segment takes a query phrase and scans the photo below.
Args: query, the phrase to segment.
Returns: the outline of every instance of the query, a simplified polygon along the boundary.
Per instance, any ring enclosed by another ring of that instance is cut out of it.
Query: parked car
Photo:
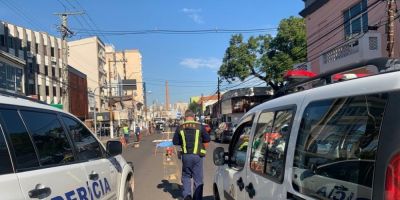
[[[118,141],[108,141],[105,147],[87,127],[77,118],[71,114],[50,106],[19,97],[2,95],[0,91],[0,189],[1,199],[78,199],[103,199],[134,200],[133,186],[134,178],[132,165],[126,162],[122,155],[122,144]]]
[[[398,117],[400,110],[400,70],[399,66],[377,60],[337,69],[331,73],[323,74],[309,81],[323,80],[327,77],[331,77],[339,71],[361,70],[355,67],[375,65],[382,73],[352,80],[347,80],[301,91],[270,100],[252,109],[243,116],[235,130],[227,151],[222,147],[217,147],[214,151],[214,162],[218,167],[215,175],[213,188],[215,199],[258,200],[275,200],[298,199],[308,200],[321,199],[363,199],[368,200],[377,199],[386,199],[390,200],[399,199],[400,189],[398,172],[400,168],[400,125]]]
[[[232,138],[233,132],[234,127],[232,123],[228,122],[222,122],[215,131],[215,141],[222,142],[220,143],[230,142]]]

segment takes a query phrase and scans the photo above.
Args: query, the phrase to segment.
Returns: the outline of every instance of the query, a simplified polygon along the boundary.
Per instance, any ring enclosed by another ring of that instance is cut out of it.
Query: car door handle
[[[97,173],[93,171],[90,175],[89,173],[89,179],[92,180],[98,180],[99,178],[99,177],[98,173]]]
[[[51,189],[48,187],[46,187],[41,184],[37,184],[35,188],[36,189],[30,190],[28,194],[30,198],[35,198],[42,199],[47,197],[50,196],[51,192]]]
[[[290,200],[305,200],[305,199],[290,192],[287,192],[287,199]]]
[[[251,200],[256,194],[256,192],[252,183],[248,183],[250,184],[246,186],[245,189],[248,194]]]
[[[242,178],[240,177],[236,182],[237,185],[240,191],[242,191],[244,189],[245,185]]]

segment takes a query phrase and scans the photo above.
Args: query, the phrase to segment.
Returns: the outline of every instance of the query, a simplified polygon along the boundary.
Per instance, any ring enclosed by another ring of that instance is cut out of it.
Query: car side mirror
[[[107,152],[112,156],[114,156],[122,154],[122,143],[119,141],[108,141],[106,145]]]
[[[215,165],[217,166],[221,166],[225,164],[226,164],[226,162],[225,155],[226,155],[223,147],[218,147],[214,149],[213,156],[213,160]]]

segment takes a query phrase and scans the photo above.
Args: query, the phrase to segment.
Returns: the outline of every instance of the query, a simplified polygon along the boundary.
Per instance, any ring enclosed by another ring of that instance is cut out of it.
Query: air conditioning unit
[[[32,52],[27,51],[29,52],[27,52],[27,57],[30,58],[34,57],[33,56]]]
[[[54,57],[51,57],[51,62],[56,63],[57,61],[58,60]]]

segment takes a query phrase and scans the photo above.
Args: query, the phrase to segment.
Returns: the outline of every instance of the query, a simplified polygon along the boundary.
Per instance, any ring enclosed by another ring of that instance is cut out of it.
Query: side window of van
[[[247,148],[249,144],[249,139],[251,131],[253,119],[253,116],[250,116],[247,121],[247,122],[242,123],[236,130],[233,137],[232,142],[230,145],[230,167],[232,167],[238,170],[242,170],[246,162]]]
[[[3,124],[3,130],[9,138],[10,142],[11,142],[10,146],[12,147],[13,151],[16,161],[15,166],[17,170],[21,170],[29,168],[38,167],[39,163],[33,144],[29,135],[17,111],[15,110],[4,109],[0,109],[0,117]]]
[[[283,177],[286,155],[286,148],[289,137],[292,120],[294,116],[293,110],[281,110],[281,111],[261,113],[258,121],[255,135],[252,144],[252,149],[250,161],[250,167],[252,171],[258,174],[266,176],[279,182],[281,182]]]
[[[23,118],[30,133],[38,152],[39,156],[39,161],[42,166],[62,164],[72,162],[75,160],[73,155],[73,151],[71,145],[63,128],[56,114],[32,111],[20,111]]]
[[[0,128],[0,161],[1,159],[0,166],[0,175],[11,173],[13,172],[10,156],[5,140],[4,136]]]
[[[62,117],[63,120],[65,124],[68,128],[70,132],[71,137],[78,151],[78,156],[81,161],[86,161],[86,160],[102,158],[103,157],[103,153],[101,145],[99,143],[88,129],[79,122],[74,119],[67,117]]]
[[[371,199],[372,189],[372,180],[376,157],[380,130],[388,95],[382,94],[350,97],[318,101],[310,103],[306,108],[303,115],[298,136],[297,141],[293,166],[293,186],[297,191],[316,198],[327,199]]]

